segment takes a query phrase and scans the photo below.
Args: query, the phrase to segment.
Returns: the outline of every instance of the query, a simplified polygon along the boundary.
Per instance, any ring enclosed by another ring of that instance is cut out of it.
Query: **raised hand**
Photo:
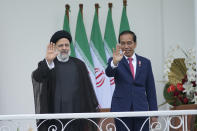
[[[113,48],[113,62],[116,67],[117,65],[122,58],[123,58],[124,52],[121,51],[121,46],[122,45],[118,44],[116,45],[116,49]]]
[[[47,47],[46,58],[46,59],[49,64],[57,57],[58,53],[56,50],[55,44],[51,42]]]

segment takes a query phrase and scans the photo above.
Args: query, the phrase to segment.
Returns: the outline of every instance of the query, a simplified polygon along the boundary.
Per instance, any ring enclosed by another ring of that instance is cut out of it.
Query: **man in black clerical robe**
[[[67,32],[62,30],[58,31],[53,35],[47,48],[47,51],[45,59],[39,62],[38,67],[32,74],[32,80],[33,84],[34,92],[35,105],[36,113],[77,113],[94,112],[98,112],[98,102],[89,76],[88,71],[84,63],[80,60],[76,58],[70,56],[70,44],[72,41],[72,36]],[[86,120],[75,120],[67,127],[66,127],[65,131],[91,131],[96,130],[94,125]],[[56,120],[49,120],[37,128],[41,131],[48,130],[48,127],[53,124],[57,124],[57,130],[62,130],[60,123]],[[64,125],[70,120],[61,120]]]

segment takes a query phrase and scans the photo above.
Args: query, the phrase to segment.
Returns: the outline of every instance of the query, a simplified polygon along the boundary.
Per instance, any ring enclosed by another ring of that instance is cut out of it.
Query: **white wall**
[[[59,0],[10,0],[1,0],[0,3],[0,57],[1,61],[0,76],[0,114],[9,114],[34,113],[33,94],[31,79],[31,73],[37,66],[38,61],[44,58],[47,44],[52,34],[56,31],[62,28],[64,16],[65,4],[69,3],[71,7],[70,20],[71,32],[74,39],[77,15],[79,7],[78,8],[79,3],[84,3],[84,20],[88,38],[90,38],[92,24],[94,12],[94,3],[100,3],[99,15],[100,25],[102,34],[104,34],[106,20],[108,8],[108,2],[113,2],[113,19],[115,27],[116,35],[118,35],[119,29],[120,18],[122,10],[122,0],[107,0],[103,1],[99,0],[65,0],[67,1]],[[194,34],[194,0],[128,0],[127,12],[131,28],[137,35],[138,39],[138,43],[136,52],[140,55],[142,55],[151,59],[156,82],[158,104],[163,103],[163,84],[158,81],[162,81],[163,69],[163,61],[170,46],[178,43],[185,48],[190,48],[194,46],[195,37]]]
[[[195,49],[197,50],[197,0],[194,1],[195,13],[194,14],[195,15]],[[196,51],[196,56],[197,56],[197,51]],[[197,61],[197,57],[196,57],[196,61]],[[196,66],[197,66],[197,65]],[[196,68],[197,68],[197,67]]]
[[[163,0],[164,10],[164,41],[166,49],[171,45],[176,44],[180,44],[183,48],[187,48],[191,46],[193,47],[195,44],[195,22],[195,18],[194,11],[195,13],[194,5],[194,1],[192,0],[187,1],[185,0]]]

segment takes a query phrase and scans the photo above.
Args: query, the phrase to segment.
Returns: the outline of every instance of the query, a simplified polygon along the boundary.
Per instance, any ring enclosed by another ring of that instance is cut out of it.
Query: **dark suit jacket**
[[[137,61],[136,71],[135,75],[135,79],[134,80],[128,63],[128,62],[124,56],[117,66],[114,70],[111,66],[111,64],[112,58],[110,58],[108,62],[108,66],[105,71],[107,76],[110,77],[114,77],[115,79],[115,88],[114,93],[112,98],[111,109],[112,112],[131,111],[131,110],[136,111],[158,110],[157,106],[156,93],[154,79],[150,60],[147,59],[143,57],[136,55]]]

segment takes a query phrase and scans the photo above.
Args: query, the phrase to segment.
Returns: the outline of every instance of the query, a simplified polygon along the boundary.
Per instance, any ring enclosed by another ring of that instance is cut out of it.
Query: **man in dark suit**
[[[158,110],[157,103],[155,86],[153,74],[150,60],[136,54],[134,50],[135,50],[137,44],[136,40],[136,36],[134,32],[130,31],[123,31],[119,36],[119,44],[116,45],[116,49],[113,49],[113,57],[108,60],[108,66],[105,71],[107,76],[115,78],[115,90],[112,99],[111,108],[111,112],[137,111],[149,111]],[[144,117],[128,117],[124,118],[121,118],[127,125],[131,131],[139,131],[144,122],[148,118]],[[117,120],[115,121],[118,131],[124,131],[127,129]],[[143,128],[143,131],[149,131],[149,122],[147,121]],[[155,122],[157,118],[155,117],[151,120]]]

